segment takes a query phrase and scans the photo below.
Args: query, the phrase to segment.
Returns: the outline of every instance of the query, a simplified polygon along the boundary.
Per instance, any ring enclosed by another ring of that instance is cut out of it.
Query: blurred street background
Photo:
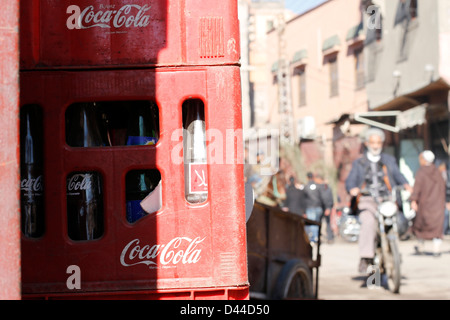
[[[431,240],[425,244],[425,252],[422,256],[415,253],[414,247],[416,243],[415,239],[400,241],[400,250],[402,258],[401,270],[402,276],[400,293],[395,295],[382,286],[371,288],[367,287],[367,277],[359,274],[357,268],[359,260],[357,243],[349,243],[339,238],[334,244],[322,243],[321,248],[322,262],[319,273],[319,299],[329,300],[450,300],[450,277],[449,273],[450,255],[450,236],[446,235],[442,244],[442,253],[440,257],[433,257]]]
[[[286,185],[292,175],[299,184],[305,184],[307,171],[321,175],[333,190],[336,206],[347,205],[350,199],[344,187],[344,183],[353,162],[364,150],[361,138],[368,127],[378,127],[386,132],[385,152],[395,157],[402,172],[412,186],[419,166],[418,154],[425,149],[433,151],[438,162],[448,162],[449,144],[450,34],[450,1],[445,0],[238,0],[241,38],[241,73],[244,140],[248,150],[246,161],[253,165],[267,162],[270,173],[283,172],[280,178]]]
[[[293,179],[300,190],[307,182],[307,172],[322,177],[322,181],[332,189],[335,209],[348,206],[351,199],[345,188],[345,182],[354,161],[365,151],[362,138],[369,127],[378,127],[386,133],[384,152],[394,156],[401,172],[413,187],[419,165],[418,156],[424,150],[431,150],[436,156],[435,166],[446,164],[448,177],[449,148],[450,54],[450,0],[239,0],[241,32],[241,59],[243,123],[247,162],[272,174],[274,178],[260,178],[246,177],[252,184],[260,201],[273,206],[283,206],[283,188]],[[324,299],[450,299],[450,293],[450,237],[446,235],[443,242],[441,255],[438,259],[431,254],[432,244],[427,242],[430,254],[414,255],[415,238],[401,241],[400,248],[403,259],[401,293],[395,296],[385,289],[368,289],[357,270],[359,260],[357,243],[348,243],[338,237],[332,245],[324,241],[321,248],[322,262],[319,273],[319,298]],[[268,143],[275,140],[277,144]]]

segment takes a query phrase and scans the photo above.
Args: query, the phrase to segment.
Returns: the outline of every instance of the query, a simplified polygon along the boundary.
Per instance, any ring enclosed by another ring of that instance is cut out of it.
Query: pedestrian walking
[[[304,189],[306,197],[306,217],[311,220],[318,222],[322,220],[324,204],[323,195],[323,191],[321,187],[315,182],[313,173],[308,171],[307,175],[308,181]],[[315,225],[314,225],[304,227],[309,237],[310,241],[314,243],[319,241],[319,227]]]
[[[443,234],[445,195],[445,182],[438,168],[433,165],[435,158],[433,152],[426,150],[419,154],[420,167],[416,173],[414,187],[411,196],[411,208],[416,211],[416,216],[414,220],[412,229],[414,234],[418,240],[418,245],[414,248],[418,254],[423,253],[424,245],[424,240],[433,240],[433,252],[434,256],[440,256],[440,247],[442,240]]]
[[[331,216],[333,212],[334,203],[334,199],[332,190],[329,185],[324,179],[322,175],[317,174],[315,177],[315,181],[321,189],[322,195],[323,204],[322,202],[323,208],[323,217],[326,223],[327,242],[331,244],[334,240],[334,233],[332,227],[331,220]]]

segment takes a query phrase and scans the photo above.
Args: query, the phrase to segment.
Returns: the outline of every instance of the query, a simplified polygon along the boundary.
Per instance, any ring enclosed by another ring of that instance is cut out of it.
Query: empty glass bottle
[[[187,100],[183,104],[183,146],[185,174],[185,197],[188,202],[193,203],[202,203],[207,200],[208,192],[206,148],[206,141],[205,120],[204,105],[202,101],[198,99]]]
[[[22,232],[26,237],[35,238],[42,236],[45,228],[44,199],[43,156],[43,134],[42,111],[38,105],[27,105],[21,108],[20,117],[20,145],[21,177],[20,187],[21,197],[21,220]]]
[[[81,171],[70,173],[67,178],[67,208],[68,230],[69,237],[73,240],[93,240],[101,237],[104,231],[102,178],[99,172],[91,171]],[[102,139],[97,121],[96,112],[94,103],[82,103],[73,105],[67,122],[68,128],[66,140],[69,145],[73,147],[96,147],[107,146],[107,142]]]

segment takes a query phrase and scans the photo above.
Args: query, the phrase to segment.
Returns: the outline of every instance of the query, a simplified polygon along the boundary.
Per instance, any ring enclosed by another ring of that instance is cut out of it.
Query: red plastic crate
[[[239,27],[237,13],[237,0],[210,0],[206,2],[202,0],[84,0],[21,0],[21,69],[117,67],[124,68],[135,66],[221,65],[239,63]]]
[[[42,106],[44,117],[44,149],[45,161],[44,174],[46,217],[46,234],[40,239],[22,238],[22,288],[24,297],[104,297],[112,295],[116,298],[142,294],[155,298],[168,292],[187,292],[212,288],[220,291],[223,298],[228,298],[230,288],[236,288],[235,297],[248,297],[248,290],[243,167],[239,67],[235,66],[218,67],[162,68],[146,70],[37,71],[21,73],[21,106],[33,103]],[[65,141],[65,111],[68,106],[77,102],[119,100],[155,100],[159,108],[160,138],[156,146],[125,146],[90,148],[70,148]],[[201,98],[205,104],[206,129],[216,137],[233,138],[222,145],[222,151],[214,139],[208,142],[208,201],[202,205],[190,205],[184,198],[184,165],[173,161],[172,150],[180,150],[181,137],[173,133],[182,128],[181,110],[183,101],[190,98]],[[102,238],[92,241],[71,241],[67,233],[66,194],[66,177],[71,171],[99,171],[103,178],[105,230]],[[143,218],[133,225],[126,222],[125,203],[125,175],[130,169],[155,169],[160,171],[162,179],[162,208],[156,213]],[[69,290],[66,284],[68,277],[67,268],[73,264],[81,268],[81,290]],[[150,251],[157,252],[155,259],[146,256]],[[230,159],[230,150],[234,155]]]

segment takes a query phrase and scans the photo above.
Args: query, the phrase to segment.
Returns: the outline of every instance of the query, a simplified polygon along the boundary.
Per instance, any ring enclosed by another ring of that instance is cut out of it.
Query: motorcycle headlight
[[[383,216],[388,217],[392,217],[397,211],[397,206],[394,202],[388,201],[384,202],[380,205],[380,212]]]

